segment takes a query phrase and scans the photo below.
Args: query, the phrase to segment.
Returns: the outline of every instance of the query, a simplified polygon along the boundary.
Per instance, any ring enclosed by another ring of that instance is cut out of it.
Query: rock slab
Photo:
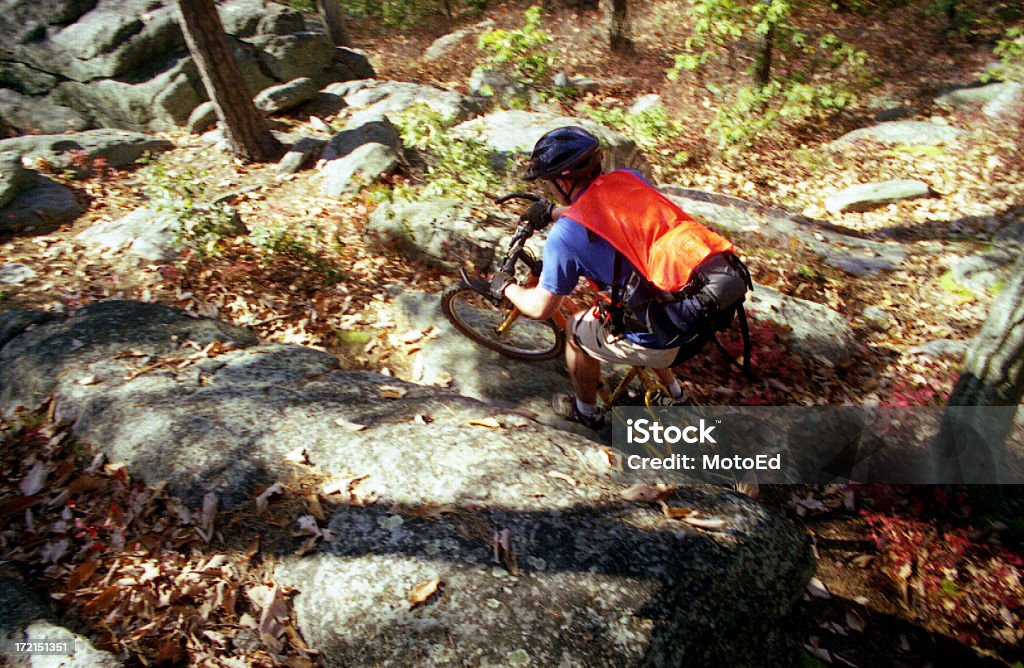
[[[660,189],[683,208],[688,214],[699,217],[701,221],[715,229],[747,238],[754,243],[762,243],[766,237],[778,244],[788,244],[793,238],[821,257],[824,263],[856,276],[866,276],[898,268],[907,257],[906,251],[897,243],[884,243],[864,238],[853,233],[843,233],[841,228],[776,209],[762,206],[730,196],[667,185]]]
[[[930,186],[923,182],[911,179],[902,179],[855,185],[829,196],[825,201],[826,210],[832,213],[857,212],[867,211],[893,202],[929,196],[931,192]]]
[[[520,111],[512,110],[495,112],[461,124],[452,129],[453,135],[479,139],[494,154],[498,163],[502,165],[521,155],[528,155],[539,138],[550,130],[567,125],[577,125],[594,134],[600,141],[605,150],[604,166],[606,170],[628,167],[642,168],[642,154],[635,142],[618,133],[590,120],[547,113]]]
[[[971,109],[980,107],[984,115],[993,119],[1002,119],[1013,120],[1018,119],[1024,111],[1024,83],[1010,81],[994,83],[980,86],[972,86],[957,88],[942,95],[934,100],[938,105],[954,109]]]
[[[688,487],[674,500],[724,522],[725,531],[706,532],[666,518],[657,506],[624,502],[602,451],[588,442],[445,390],[412,385],[373,373],[343,371],[329,354],[297,346],[260,343],[246,330],[153,304],[106,302],[85,307],[66,319],[37,322],[9,339],[0,352],[0,409],[5,414],[54,394],[57,419],[68,421],[74,434],[128,465],[133,475],[151,484],[166,479],[169,489],[192,503],[212,489],[227,507],[250,502],[258,487],[291,475],[283,455],[302,446],[318,471],[335,479],[355,475],[367,505],[341,507],[328,522],[337,535],[312,556],[283,558],[275,573],[277,582],[298,589],[294,604],[300,631],[331,665],[793,665],[796,641],[790,634],[789,614],[810,576],[812,561],[808,541],[793,525],[742,496],[712,488]],[[440,594],[419,608],[409,605],[411,589],[434,578],[444,581]],[[173,363],[139,374],[123,351]],[[196,351],[189,341],[203,348],[213,341],[231,345],[182,365]],[[494,534],[505,535],[512,551],[495,563]],[[502,428],[476,426],[484,417],[498,421]],[[10,317],[0,312],[0,332]],[[571,476],[574,485],[550,472]]]
[[[749,293],[745,308],[752,317],[790,328],[790,346],[796,351],[807,356],[824,358],[833,364],[838,364],[851,358],[859,350],[855,334],[846,319],[839,313],[821,304],[786,295],[773,288],[755,283],[754,290]]]
[[[886,122],[853,131],[828,144],[832,148],[841,149],[853,143],[861,140],[883,144],[912,146],[945,144],[953,142],[966,133],[962,130],[948,125],[923,121],[902,120]]]
[[[182,224],[176,217],[168,212],[155,211],[147,208],[139,208],[119,219],[97,222],[76,237],[102,250],[114,250],[123,249],[127,252],[147,260],[166,261],[177,257],[183,247],[180,238]]]
[[[58,168],[83,167],[89,161],[103,158],[108,166],[119,167],[132,163],[148,152],[161,152],[173,148],[173,142],[153,136],[124,130],[101,129],[68,134],[23,136],[0,141],[0,152],[8,151],[21,156],[23,160],[43,159]]]

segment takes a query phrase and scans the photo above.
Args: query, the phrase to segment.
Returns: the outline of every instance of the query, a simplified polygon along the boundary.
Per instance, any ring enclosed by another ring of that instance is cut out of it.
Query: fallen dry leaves
[[[288,591],[266,580],[249,563],[259,550],[259,536],[253,537],[246,552],[223,549],[218,528],[222,521],[217,495],[207,494],[198,507],[190,508],[166,492],[163,485],[147,486],[132,480],[124,464],[105,462],[101,455],[85,457],[83,447],[67,437],[66,430],[45,421],[45,410],[23,414],[13,423],[0,423],[0,560],[19,564],[33,582],[42,582],[66,613],[80,622],[98,646],[113,652],[122,660],[138,664],[317,666],[318,654],[308,648],[292,625]],[[264,501],[283,488],[276,485],[263,492]],[[327,533],[317,527],[319,541]]]
[[[698,510],[688,507],[670,506],[666,501],[675,491],[676,487],[660,483],[656,484],[644,483],[637,483],[620,491],[620,497],[628,501],[636,503],[658,504],[666,518],[680,521],[694,527],[709,531],[725,531],[728,527],[727,521],[719,518],[701,517]]]
[[[438,593],[442,581],[438,577],[434,579],[424,582],[416,586],[409,595],[409,610],[425,603]]]

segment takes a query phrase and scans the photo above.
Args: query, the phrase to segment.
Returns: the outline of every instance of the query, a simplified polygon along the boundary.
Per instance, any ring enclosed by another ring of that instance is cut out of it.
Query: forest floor
[[[664,75],[687,32],[670,3],[653,2],[634,18],[635,50],[623,59],[606,49],[597,13],[562,11],[546,15],[543,27],[554,35],[558,67],[573,75],[618,80],[621,84],[564,104],[570,116],[580,103],[621,106],[644,94],[658,93],[683,130],[664,145],[665,154],[687,153],[684,165],[659,164],[657,181],[722,193],[817,218],[865,235],[899,230],[910,254],[904,267],[881,277],[855,278],[776,248],[742,248],[757,281],[827,305],[847,316],[862,345],[862,353],[840,368],[795,358],[784,351],[785,333],[758,327],[755,354],[766,371],[757,383],[747,383],[708,354],[692,362],[683,381],[697,402],[792,405],[942,405],[959,373],[960,358],[908,355],[907,348],[938,338],[971,341],[994,296],[953,287],[945,280],[950,258],[991,248],[990,230],[1024,220],[1024,128],[991,123],[978,113],[952,113],[933,106],[934,95],[946,85],[973,82],[991,60],[991,44],[946,37],[937,22],[910,5],[871,16],[826,12],[807,21],[821,21],[872,55],[873,71],[882,83],[841,114],[770,136],[730,161],[723,160],[705,130],[714,113],[714,94],[689,76],[672,83]],[[385,286],[396,283],[438,290],[455,277],[419,267],[366,239],[361,228],[376,202],[362,195],[333,200],[319,195],[314,171],[280,178],[269,165],[245,165],[213,151],[195,137],[172,132],[177,148],[156,162],[181,181],[201,175],[194,194],[197,202],[256,186],[230,199],[249,229],[301,231],[303,244],[269,250],[243,237],[225,240],[217,254],[188,253],[178,262],[139,266],[116,255],[93,255],[73,237],[94,222],[123,215],[146,202],[143,191],[158,180],[152,167],[51,175],[74,188],[88,211],[70,227],[1,237],[4,260],[32,266],[38,277],[0,292],[0,308],[73,309],[91,302],[119,298],[159,302],[252,327],[269,340],[319,346],[339,355],[346,365],[402,376],[410,365],[410,351],[397,330],[377,317],[389,300]],[[802,524],[813,538],[818,566],[816,578],[800,606],[805,665],[1019,665],[1024,659],[1024,518],[1001,498],[979,489],[836,486],[762,488],[761,500]],[[858,150],[826,156],[815,149],[852,129],[873,124],[870,99],[889,96],[914,109],[919,120],[939,116],[972,133],[955,151]],[[463,91],[479,54],[472,48],[460,49],[440,64],[424,65],[418,58],[443,26],[401,32],[367,23],[352,25],[357,45],[371,53],[379,78],[432,83]],[[830,215],[822,207],[824,197],[849,185],[888,178],[922,178],[940,195],[856,214]],[[524,3],[502,3],[485,14],[503,28],[520,26]],[[895,314],[893,326],[879,330],[862,317],[866,306],[882,306]],[[300,132],[308,121],[294,116],[281,125]],[[371,346],[351,336],[357,330],[372,331]],[[726,81],[737,76],[723,69],[706,75]],[[279,540],[296,542],[286,531]]]

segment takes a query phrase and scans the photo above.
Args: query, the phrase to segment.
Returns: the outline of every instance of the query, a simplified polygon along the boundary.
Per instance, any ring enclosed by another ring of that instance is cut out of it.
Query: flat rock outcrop
[[[316,470],[337,479],[359,480],[360,505],[342,506],[327,523],[335,534],[312,555],[281,557],[275,570],[275,581],[298,589],[294,602],[299,629],[330,665],[791,665],[795,659],[788,614],[809,578],[812,561],[806,538],[792,525],[741,495],[705,487],[685,488],[673,500],[724,522],[724,530],[710,533],[666,518],[657,506],[625,502],[604,452],[590,442],[440,388],[418,386],[372,373],[343,371],[327,353],[297,346],[261,343],[248,331],[150,303],[108,302],[87,306],[65,319],[0,313],[0,331],[8,331],[0,356],[0,409],[5,413],[53,395],[57,419],[70,421],[74,434],[128,465],[134,476],[151,483],[166,479],[170,490],[193,502],[212,489],[226,506],[250,503],[257,489],[289,473],[283,455],[302,446]],[[443,582],[440,593],[423,606],[411,607],[407,596],[416,586],[435,578]],[[495,556],[495,534],[508,548]]]

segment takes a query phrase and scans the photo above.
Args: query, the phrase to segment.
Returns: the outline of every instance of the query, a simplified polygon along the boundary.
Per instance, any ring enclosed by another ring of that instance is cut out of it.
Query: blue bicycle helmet
[[[600,170],[601,157],[599,141],[592,135],[578,126],[566,126],[549,131],[537,141],[531,155],[530,164],[524,177],[528,182],[539,178],[548,180],[557,178],[571,180],[583,177],[594,177]]]

